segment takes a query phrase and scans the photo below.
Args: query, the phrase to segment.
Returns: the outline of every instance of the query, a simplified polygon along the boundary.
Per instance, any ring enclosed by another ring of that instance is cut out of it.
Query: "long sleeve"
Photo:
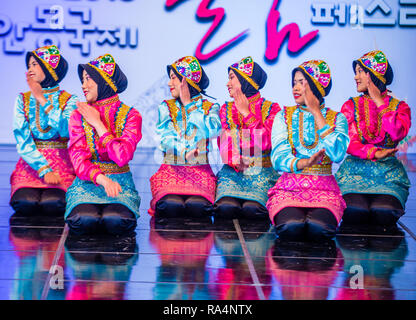
[[[360,139],[358,132],[357,125],[354,114],[354,106],[353,101],[349,100],[345,102],[341,109],[341,111],[345,116],[347,120],[348,124],[349,130],[348,129],[350,139],[350,143],[347,150],[347,153],[360,158],[370,160],[374,160],[375,152],[379,149],[373,144],[367,143],[363,144]]]
[[[272,146],[271,157],[271,161],[274,168],[278,171],[297,173],[301,172],[297,168],[297,162],[301,159],[294,156],[292,152],[292,148],[288,140],[288,130],[287,125],[285,121],[285,111],[283,108],[276,116],[272,127],[271,142]]]
[[[212,104],[208,113],[205,113],[202,107],[203,103],[203,99],[199,99],[188,104],[185,108],[187,115],[188,113],[187,122],[187,135],[190,135],[194,127],[198,129],[195,137],[191,143],[190,141],[190,149],[196,148],[198,142],[204,139],[209,139],[218,136],[221,130],[221,123],[219,115],[219,104],[216,103]],[[201,153],[207,152],[209,150],[205,150]]]
[[[42,108],[43,114],[47,116],[48,125],[55,129],[59,134],[60,138],[61,137],[69,138],[69,134],[68,125],[70,117],[72,113],[76,108],[76,103],[78,100],[77,96],[72,95],[66,103],[63,111],[59,105],[52,105],[49,100]]]
[[[161,139],[160,148],[163,152],[173,152],[177,155],[185,159],[185,154],[189,149],[189,145],[186,139],[180,137],[175,130],[173,123],[170,116],[167,104],[163,101],[159,106],[158,111],[159,117],[158,122],[156,126],[156,131],[160,138]]]
[[[407,135],[411,126],[411,111],[407,103],[401,101],[397,107],[396,111],[388,111],[387,102],[384,106],[380,107],[382,116],[382,126],[383,130],[389,134],[394,142],[398,142],[405,138]]]
[[[142,118],[139,112],[135,109],[131,109],[128,116],[122,135],[119,138],[115,137],[109,132],[100,137],[99,143],[102,148],[107,152],[109,158],[113,161],[120,167],[124,166],[132,159],[138,143],[142,137],[141,129],[142,125]]]
[[[102,173],[99,166],[91,162],[92,156],[89,148],[87,143],[84,129],[82,125],[82,116],[78,111],[74,111],[71,116],[69,122],[69,137],[70,137],[68,149],[70,158],[74,167],[76,174],[80,179],[85,180],[90,180],[96,183],[96,179],[98,175]]]
[[[345,155],[350,141],[348,133],[348,123],[346,118],[341,112],[336,115],[335,127],[331,128],[328,124],[318,131],[319,139],[321,144],[324,148],[326,153],[333,162],[341,162]]]
[[[249,147],[255,150],[262,150],[262,151],[271,149],[271,133],[274,119],[276,115],[280,110],[280,106],[276,103],[273,103],[270,107],[268,115],[263,124],[262,115],[260,111],[255,114],[250,111],[250,112],[247,116],[243,118],[243,129],[250,129],[250,139],[243,139],[242,144],[243,148]],[[258,105],[257,108],[262,108],[261,104]]]
[[[18,153],[27,164],[32,168],[38,172],[39,177],[43,177],[47,173],[52,171],[46,158],[37,150],[30,128],[28,121],[26,119],[23,108],[23,102],[22,97],[20,94],[16,99],[14,111],[13,132],[15,137],[17,150]]]

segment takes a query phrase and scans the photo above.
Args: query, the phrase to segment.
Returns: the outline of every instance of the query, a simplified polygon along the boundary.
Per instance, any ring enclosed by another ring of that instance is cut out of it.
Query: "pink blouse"
[[[76,110],[72,113],[69,123],[70,140],[68,148],[70,157],[74,167],[77,176],[83,180],[91,180],[95,183],[98,175],[103,173],[100,164],[114,164],[121,168],[126,165],[132,159],[138,143],[142,136],[141,132],[142,118],[138,111],[121,103],[117,95],[115,96],[92,104],[100,113],[101,119],[108,130],[109,131],[100,137],[96,134],[95,129],[86,122],[80,113]]]
[[[384,100],[384,104],[378,107],[369,96],[365,95],[349,99],[342,107],[341,111],[346,117],[348,121],[350,142],[347,152],[352,155],[362,159],[375,160],[375,152],[382,149],[389,148],[395,148],[401,140],[407,136],[411,125],[411,112],[407,103],[398,100],[389,95],[383,92]]]
[[[220,116],[222,127],[222,133],[218,140],[221,157],[224,163],[229,165],[237,170],[237,165],[241,163],[241,157],[258,157],[264,155],[269,155],[271,147],[271,131],[275,115],[280,111],[280,107],[277,103],[273,103],[264,99],[259,93],[249,98],[249,114],[244,118],[233,102],[225,103],[220,110]]]

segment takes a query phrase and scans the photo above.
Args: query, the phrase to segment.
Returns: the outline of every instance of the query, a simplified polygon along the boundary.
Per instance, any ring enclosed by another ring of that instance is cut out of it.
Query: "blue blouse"
[[[25,162],[37,172],[40,168],[50,165],[46,159],[36,147],[35,140],[53,140],[61,138],[69,138],[68,123],[71,113],[76,108],[77,96],[69,94],[55,86],[44,90],[44,97],[48,100],[43,106],[39,104],[33,96],[29,93],[20,94],[16,100],[14,109],[13,130],[17,146],[17,151]],[[39,177],[43,177],[46,173],[53,171],[49,167],[39,173]]]
[[[221,128],[221,123],[219,115],[219,109],[220,107],[218,103],[212,103],[202,98],[202,96],[198,95],[192,99],[191,103],[183,107],[179,100],[180,99],[164,101],[159,105],[159,118],[156,130],[161,139],[160,149],[164,152],[171,152],[185,160],[185,153],[199,147],[201,142],[204,144],[206,140],[217,136],[220,132]],[[200,149],[200,154],[208,153],[209,147]]]
[[[301,159],[307,159],[317,152],[323,149],[332,162],[341,162],[345,155],[350,141],[348,133],[348,123],[346,117],[341,113],[331,111],[332,115],[335,114],[335,119],[333,119],[333,127],[328,124],[329,109],[323,105],[321,111],[322,115],[326,118],[327,124],[319,130],[315,130],[315,123],[314,116],[309,112],[299,107],[286,107],[277,114],[273,123],[271,141],[272,139],[272,147],[271,158],[273,166],[276,170],[286,172],[299,173],[302,171],[297,169],[297,162]],[[294,153],[289,140],[288,126],[287,123],[289,117],[292,122],[292,138],[294,149]],[[287,116],[289,108],[296,108],[290,117]]]

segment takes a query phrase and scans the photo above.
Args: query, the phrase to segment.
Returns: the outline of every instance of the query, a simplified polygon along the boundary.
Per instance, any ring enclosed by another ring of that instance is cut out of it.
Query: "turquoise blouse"
[[[45,105],[41,106],[31,94],[28,103],[25,104],[26,94],[21,94],[17,97],[14,108],[13,131],[16,141],[18,153],[26,163],[36,171],[43,167],[50,165],[45,157],[40,153],[35,144],[35,140],[53,140],[61,138],[69,138],[68,123],[71,113],[76,107],[77,97],[74,95],[69,95],[57,86],[44,90],[44,95],[47,100]],[[53,169],[47,168],[38,174],[42,177]]]
[[[178,99],[174,100],[164,101],[159,105],[159,118],[156,130],[161,139],[160,148],[163,152],[171,152],[185,160],[185,153],[199,147],[199,143],[219,135],[221,128],[221,123],[219,115],[219,109],[220,107],[218,103],[211,103],[198,95],[192,99],[191,103],[183,107]],[[209,146],[205,149],[200,149],[200,154],[208,153]]]
[[[346,117],[341,113],[336,113],[335,119],[333,128],[328,123],[327,115],[329,108],[323,106],[321,110],[322,114],[327,120],[327,124],[319,130],[315,130],[315,125],[314,116],[309,112],[298,107],[295,110],[292,115],[292,137],[295,150],[293,154],[291,145],[288,140],[287,107],[281,110],[276,116],[273,124],[271,137],[272,145],[271,160],[274,168],[279,171],[297,173],[302,171],[297,169],[297,162],[301,159],[309,158],[321,149],[325,149],[325,152],[332,162],[342,162],[349,144],[348,125]],[[310,147],[315,143],[315,147]],[[293,170],[291,169],[291,163]]]

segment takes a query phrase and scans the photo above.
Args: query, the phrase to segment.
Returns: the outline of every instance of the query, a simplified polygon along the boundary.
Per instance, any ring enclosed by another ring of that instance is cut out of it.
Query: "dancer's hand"
[[[42,88],[40,84],[34,80],[29,76],[28,72],[26,72],[26,80],[31,92],[34,97],[42,106],[46,104],[47,100],[44,96]]]
[[[396,155],[395,154],[398,150],[398,148],[393,148],[395,149],[387,149],[377,150],[375,153],[374,157],[378,160],[388,157]]]
[[[310,111],[313,115],[321,113],[319,99],[315,96],[310,88],[309,84],[307,81],[303,81],[302,94],[303,95],[305,100],[305,105],[307,106],[309,113]]]
[[[117,197],[122,190],[120,184],[112,180],[103,174],[99,174],[101,175],[98,175],[96,181],[98,184],[103,186],[108,197]]]
[[[239,112],[245,117],[250,113],[249,106],[249,101],[248,99],[241,90],[237,90],[235,94],[234,101],[236,107]]]
[[[183,105],[185,106],[192,102],[191,101],[191,100],[189,88],[186,80],[184,76],[183,75],[182,80],[180,85],[179,96],[180,94],[180,99]]]
[[[297,166],[298,170],[302,170],[308,167],[310,167],[314,165],[319,163],[323,158],[325,155],[325,149],[321,149],[321,150],[312,155],[310,158],[306,159],[302,159],[298,161]]]
[[[379,107],[384,104],[384,100],[380,91],[373,82],[371,78],[370,73],[366,73],[367,83],[367,87],[368,93],[370,97],[378,107]]]
[[[76,105],[77,105],[77,109],[80,113],[90,125],[94,127],[100,137],[105,133],[108,132],[107,128],[106,128],[101,119],[99,111],[85,102],[77,102]]]
[[[196,158],[197,158],[199,154],[199,150],[200,149],[196,148],[190,151],[185,154],[185,158],[187,162],[191,162]]]
[[[46,173],[43,178],[44,178],[44,181],[48,184],[56,185],[61,183],[62,180],[59,174],[53,171]]]

